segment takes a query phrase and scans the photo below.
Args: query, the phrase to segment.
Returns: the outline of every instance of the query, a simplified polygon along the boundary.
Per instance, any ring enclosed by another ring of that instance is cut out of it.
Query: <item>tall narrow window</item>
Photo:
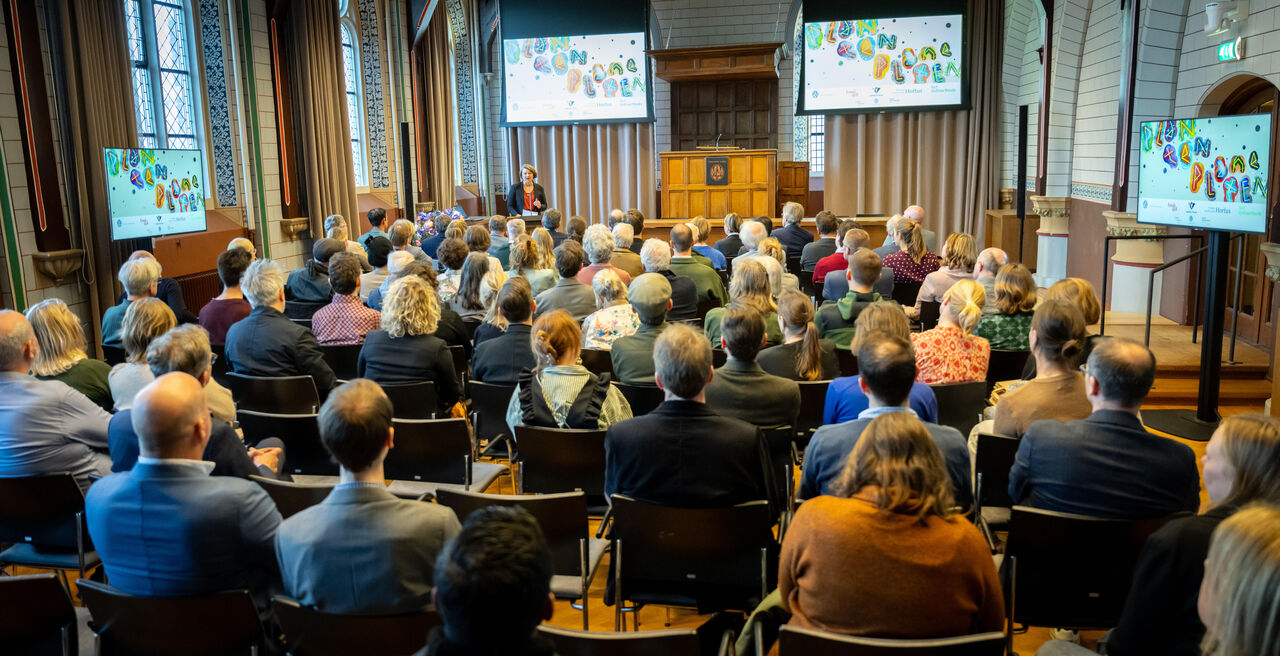
[[[367,171],[364,148],[364,132],[361,89],[358,74],[358,53],[352,27],[344,21],[341,31],[345,86],[350,132],[352,156],[355,173],[355,183],[357,187],[367,186]]]
[[[195,57],[191,50],[190,19],[183,0],[124,0],[127,21],[128,47],[133,70],[133,87],[139,143],[142,147],[196,149],[200,146],[192,68]]]
[[[809,123],[809,136],[808,143],[810,170],[810,175],[823,175],[825,168],[825,115],[810,115],[808,119]]]

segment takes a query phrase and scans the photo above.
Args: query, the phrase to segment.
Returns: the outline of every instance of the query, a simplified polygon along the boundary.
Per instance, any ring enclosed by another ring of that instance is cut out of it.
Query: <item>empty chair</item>
[[[393,417],[403,419],[434,419],[439,408],[439,404],[434,382],[430,381],[416,381],[418,382],[393,384],[381,382],[380,386],[393,405]]]
[[[6,653],[75,656],[78,652],[77,616],[66,589],[52,572],[28,575],[0,577],[0,607],[6,609],[0,615],[0,641]]]
[[[186,598],[152,598],[129,595],[97,582],[78,580],[77,587],[92,617],[89,626],[94,633],[95,653],[101,655],[147,654],[151,656],[211,656],[235,653],[256,654],[264,643],[264,633],[252,598],[248,590],[226,591],[207,596]]]
[[[1023,371],[1031,351],[1014,351],[991,349],[986,380],[988,394],[997,382],[1022,379]]]
[[[975,516],[979,528],[985,535],[991,548],[995,551],[993,528],[1003,528],[1009,521],[1010,510],[1014,504],[1009,495],[1009,474],[1014,462],[1020,441],[1015,438],[979,433],[975,457]]]
[[[506,422],[505,414],[511,397],[515,390],[515,385],[494,384],[471,380],[467,382],[468,397],[471,403],[471,419],[476,438],[478,443],[487,443],[490,448],[499,443],[504,443],[508,449],[508,460],[512,457],[511,451],[510,428]]]
[[[312,485],[275,480],[255,475],[249,477],[265,490],[275,503],[280,515],[285,519],[307,508],[322,502],[333,489],[333,485]]]
[[[583,366],[589,370],[592,374],[598,375],[603,373],[607,373],[614,377],[610,350],[583,348],[580,352],[580,356]]]
[[[260,412],[287,414],[312,414],[317,413],[320,405],[319,396],[313,379],[309,376],[267,377],[252,376],[229,372],[227,378],[237,409]]]
[[[918,320],[923,330],[929,330],[937,326],[940,314],[940,302],[936,301],[922,301]]]
[[[283,631],[286,650],[292,656],[345,656],[351,654],[412,654],[425,646],[430,630],[442,623],[439,615],[431,611],[393,615],[350,615],[326,613],[304,606],[289,598],[274,596],[272,600],[272,607]]]
[[[647,414],[661,404],[665,396],[663,391],[654,384],[628,384],[617,382],[615,384],[630,406],[633,416],[639,416]]]
[[[393,423],[395,434],[395,447],[389,451],[384,464],[385,475],[392,480],[389,490],[398,497],[416,498],[448,485],[466,490],[485,491],[508,467],[495,463],[474,463],[474,444],[465,420],[460,418],[420,420],[396,419]]]
[[[551,642],[558,656],[699,656],[701,652],[700,640],[695,629],[674,629],[628,633],[612,633],[580,631],[558,628],[543,624],[538,627],[539,634]]]
[[[288,473],[296,477],[300,475],[337,477],[338,469],[320,440],[316,414],[278,414],[239,409],[237,413],[237,419],[244,434],[246,443],[252,444],[269,437],[280,438],[285,444],[286,458],[285,467]]]
[[[918,296],[922,283],[920,282],[899,282],[895,281],[891,294],[891,300],[898,302],[900,305],[913,307]]]
[[[89,570],[102,564],[93,548],[85,521],[84,496],[72,475],[67,473],[45,476],[0,478],[0,543],[15,543],[0,553],[0,567],[13,565],[56,570],[65,582],[65,570],[76,570],[82,579]]]
[[[979,421],[980,415],[985,406],[987,390],[985,381],[977,381],[928,385],[935,394],[938,410],[938,424],[953,427],[966,436]]]
[[[603,497],[605,471],[604,430],[563,429],[520,425],[515,427],[515,438],[520,466],[516,486],[518,493],[555,493],[579,490],[594,497]]]
[[[554,574],[551,583],[551,591],[558,599],[585,600],[592,579],[600,563],[608,541],[590,537],[587,514],[587,499],[583,492],[537,495],[496,495],[472,493],[441,489],[437,495],[438,502],[453,509],[462,523],[473,512],[489,506],[519,506],[530,512],[538,522],[552,555]],[[588,626],[588,604],[582,603],[584,631]]]
[[[778,656],[1000,656],[1005,650],[1005,635],[999,631],[966,636],[932,639],[888,639],[847,636],[793,626],[783,626],[779,634],[778,647]]]
[[[325,361],[333,371],[335,376],[341,380],[350,380],[356,378],[359,354],[363,344],[341,344],[339,345],[321,345],[320,350]]]
[[[853,376],[858,375],[858,367],[857,356],[849,349],[837,347],[835,350],[840,370],[841,376]]]

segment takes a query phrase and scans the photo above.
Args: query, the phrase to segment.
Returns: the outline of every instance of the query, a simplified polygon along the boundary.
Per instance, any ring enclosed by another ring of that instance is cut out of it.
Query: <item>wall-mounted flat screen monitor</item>
[[[112,240],[155,237],[203,231],[207,228],[203,186],[203,169],[199,150],[156,149],[122,149],[106,148],[104,154]]]

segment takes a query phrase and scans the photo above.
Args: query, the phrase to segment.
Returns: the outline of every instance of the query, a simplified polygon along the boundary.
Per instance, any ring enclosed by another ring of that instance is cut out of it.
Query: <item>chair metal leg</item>
[[[587,538],[580,538],[579,542],[580,558],[581,598],[583,631],[589,630],[588,625],[588,600],[589,570]]]
[[[1008,557],[1010,569],[1010,597],[1008,605],[1006,637],[1006,652],[1007,656],[1017,656],[1013,649],[1013,640],[1017,585],[1017,560],[1016,556]]]
[[[612,554],[614,571],[614,593],[615,615],[615,626],[614,631],[618,632],[623,630],[621,624],[623,617],[622,608],[623,602],[621,584],[622,548],[621,540],[615,540]]]
[[[464,455],[464,490],[469,492],[472,482],[472,457],[469,455]]]
[[[93,650],[94,656],[101,656],[102,651],[101,646],[101,637],[99,633],[95,631],[94,634],[94,648]]]
[[[63,656],[71,656],[70,639],[69,629],[77,627],[74,623],[69,626],[65,626],[61,628],[61,638],[62,652]]]

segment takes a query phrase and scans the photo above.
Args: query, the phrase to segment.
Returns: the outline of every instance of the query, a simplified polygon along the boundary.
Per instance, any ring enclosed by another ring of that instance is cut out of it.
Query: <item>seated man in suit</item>
[[[833,340],[838,348],[849,348],[856,331],[855,324],[857,317],[866,306],[886,297],[874,290],[875,281],[882,278],[882,260],[874,251],[863,248],[855,252],[849,259],[849,291],[835,302],[827,301],[820,306],[815,317],[816,326],[822,338]],[[887,278],[892,282],[892,275]]]
[[[213,475],[246,478],[255,475],[278,479],[284,443],[276,437],[261,440],[255,447],[247,450],[243,441],[230,424],[215,417],[211,419],[211,432],[202,460],[214,463]],[[197,380],[206,392],[212,379],[212,356],[207,333],[200,326],[184,325],[170,330],[153,341],[148,348],[146,356],[152,374],[157,377],[177,371],[188,374]],[[121,411],[112,416],[108,428],[108,439],[112,462],[111,472],[130,471],[134,466],[139,456],[139,440],[132,423],[132,408]],[[230,413],[234,417],[234,405]]]
[[[585,254],[580,244],[572,239],[554,248],[555,265],[560,278],[554,286],[541,292],[536,298],[535,319],[543,313],[562,309],[576,321],[581,323],[587,316],[596,311],[595,296],[592,287],[579,281],[576,276],[582,268]]]
[[[802,257],[803,248],[814,241],[814,235],[800,225],[805,211],[801,204],[793,202],[783,204],[782,211],[783,227],[770,232],[769,236],[777,239],[786,249],[787,259]]]
[[[688,225],[678,224],[670,230],[671,245],[673,252],[669,267],[673,275],[694,281],[698,302],[710,304],[711,307],[720,307],[728,303],[728,295],[722,279],[712,266],[700,263],[694,259],[693,247],[695,239],[695,233]]]
[[[677,275],[671,270],[672,250],[668,243],[659,239],[647,239],[640,251],[640,257],[646,272],[658,274],[667,279],[671,289],[671,308],[666,317],[674,321],[698,318],[698,290],[693,280]]]
[[[121,328],[126,311],[132,302],[144,298],[157,296],[161,269],[157,261],[150,258],[130,258],[121,265],[118,274],[118,279],[125,288],[125,296],[118,304],[107,309],[103,314],[101,326],[102,345],[116,348],[123,349]]]
[[[728,258],[736,257],[743,245],[739,232],[742,222],[740,215],[735,212],[730,212],[725,215],[723,222],[723,227],[725,234],[725,238],[717,241],[713,246]]]
[[[553,564],[550,551],[537,520],[523,508],[490,506],[470,514],[455,539],[448,543],[436,562],[434,598],[443,626],[432,629],[425,650],[418,653],[433,656],[456,654],[501,654],[505,656],[533,656],[554,654],[553,646],[535,632],[541,621],[552,619],[555,598],[550,591]]]
[[[177,372],[158,377],[135,396],[131,421],[139,440],[140,456],[132,471],[113,474],[95,483],[87,494],[85,505],[89,532],[112,586],[125,593],[148,597],[202,596],[229,589],[251,589],[260,609],[265,608],[269,585],[277,576],[273,545],[281,517],[273,501],[259,485],[241,478],[209,476],[214,464],[202,461],[210,435],[211,418],[198,381],[187,374]]]
[[[767,373],[756,363],[756,357],[766,342],[765,319],[754,309],[729,306],[723,314],[720,342],[728,355],[726,363],[716,370],[716,376],[706,388],[707,404],[719,414],[739,419],[763,428],[795,424],[800,405],[800,392],[797,382]]]
[[[1193,451],[1187,445],[1147,432],[1137,415],[1154,381],[1156,364],[1153,354],[1139,343],[1116,337],[1099,341],[1088,358],[1085,380],[1085,392],[1094,412],[1085,419],[1063,423],[1051,420],[1035,421],[1022,437],[1009,478],[1009,493],[1014,503],[1054,511],[1108,518],[1160,518],[1182,511],[1195,511],[1199,505],[1199,476]]]
[[[303,267],[291,271],[288,275],[284,288],[287,304],[285,312],[290,318],[311,319],[315,312],[329,304],[333,295],[328,269],[332,256],[345,251],[345,244],[337,240],[325,238],[316,241],[313,247],[313,257],[304,263]]]
[[[249,316],[234,324],[227,332],[225,354],[229,370],[235,373],[254,376],[271,377],[310,375],[314,379],[317,390],[322,398],[335,386],[336,378],[332,370],[325,361],[311,329],[292,321],[282,313],[285,305],[284,270],[272,260],[256,260],[246,270],[241,283],[242,292],[253,308]]]
[[[818,261],[835,253],[837,248],[836,239],[836,232],[840,225],[834,213],[828,210],[823,210],[818,213],[815,219],[818,236],[817,240],[804,246],[801,253],[801,270],[806,271],[815,271]]]
[[[611,228],[615,243],[611,264],[615,267],[626,271],[633,280],[645,272],[644,265],[639,255],[631,250],[631,245],[635,238],[634,230],[630,224],[623,222],[619,222]]]
[[[180,284],[173,278],[162,277],[162,267],[152,252],[141,250],[137,250],[130,255],[129,260],[148,259],[156,264],[158,277],[155,292],[151,295],[166,303],[174,313],[178,323],[194,323],[198,322],[198,317],[187,308]],[[122,304],[129,296],[127,291],[118,297],[117,303]],[[249,247],[248,252],[253,253],[253,249]],[[252,246],[252,242],[248,243]]]
[[[509,221],[498,214],[490,218],[490,235],[491,245],[487,253],[498,259],[504,271],[510,268],[510,253],[511,243],[519,236],[525,233],[525,224],[523,219],[513,219]],[[496,226],[497,232],[494,232]]]
[[[509,385],[516,385],[521,371],[536,368],[536,360],[531,347],[532,316],[535,308],[535,303],[529,281],[520,275],[508,279],[499,291],[496,300],[498,310],[508,323],[507,330],[501,335],[485,340],[476,346],[472,364],[472,377],[476,380],[487,383]]]
[[[901,412],[918,416],[911,407],[909,398],[916,376],[916,361],[910,342],[900,337],[877,331],[866,335],[858,352],[860,377],[859,386],[868,398],[869,406],[855,420],[820,427],[813,437],[805,453],[803,473],[799,496],[806,499],[832,493],[848,458],[863,431],[876,417],[889,412]],[[972,504],[971,463],[966,437],[954,428],[926,422],[925,426],[944,459],[951,481],[956,505],[966,508]]]
[[[657,339],[654,352],[657,384],[665,393],[665,401],[646,415],[611,424],[605,438],[606,459],[605,495],[617,494],[660,505],[695,508],[728,506],[759,499],[773,500],[771,469],[762,430],[743,421],[718,415],[706,402],[706,385],[713,377],[711,347],[703,333],[684,325],[672,325]]]
[[[447,214],[440,214],[431,219],[432,227],[432,235],[426,239],[422,240],[419,248],[427,258],[437,259],[437,248],[443,243],[448,226],[451,221],[451,217]],[[387,239],[391,240],[389,234]]]
[[[561,211],[555,208],[550,208],[544,213],[541,218],[542,227],[546,229],[552,238],[553,246],[558,248],[568,237],[566,233],[559,231],[563,216]]]
[[[340,482],[322,503],[298,512],[279,525],[275,546],[285,592],[300,603],[327,613],[358,614],[398,614],[422,610],[430,604],[433,564],[446,542],[458,534],[459,523],[452,509],[441,505],[399,499],[386,490],[383,463],[393,445],[392,404],[377,383],[358,378],[336,388],[321,408],[318,419],[322,444],[340,466]]]
[[[839,267],[824,272],[820,279],[816,271],[814,280],[823,282],[822,296],[824,300],[837,301],[843,298],[848,292],[852,277],[851,264],[851,256],[861,249],[867,248],[870,239],[865,232],[859,229],[854,229],[849,232],[835,253],[829,258],[824,258],[823,263],[832,262],[832,258],[838,259]],[[891,297],[894,284],[894,270],[890,267],[883,267],[872,288],[884,298]]]
[[[671,287],[665,278],[655,273],[646,273],[637,278],[629,287],[627,298],[640,320],[640,325],[634,334],[616,339],[611,348],[610,356],[615,377],[620,383],[653,385],[655,372],[654,351],[656,340],[671,325],[667,322],[668,312],[672,306]]]

